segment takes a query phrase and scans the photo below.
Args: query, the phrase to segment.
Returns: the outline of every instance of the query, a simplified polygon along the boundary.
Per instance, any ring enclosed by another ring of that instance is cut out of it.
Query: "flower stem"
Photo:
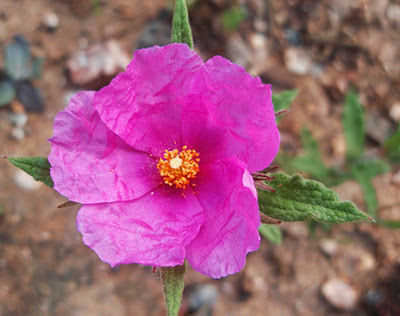
[[[193,41],[191,29],[189,22],[187,5],[185,0],[176,0],[176,1],[172,26],[172,43],[186,43],[193,50]]]
[[[181,305],[182,295],[184,287],[184,278],[186,271],[186,260],[183,265],[179,266],[171,267],[161,267],[161,279],[164,297],[167,309],[167,316],[177,316]]]

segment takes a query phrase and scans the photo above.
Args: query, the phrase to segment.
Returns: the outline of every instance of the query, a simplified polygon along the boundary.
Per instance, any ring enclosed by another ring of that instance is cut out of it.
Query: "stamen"
[[[188,150],[187,146],[183,146],[180,152],[176,149],[171,151],[165,150],[163,157],[158,161],[157,168],[159,169],[160,173],[164,180],[164,182],[170,186],[175,185],[176,188],[181,188],[185,189],[188,184],[190,183],[190,179],[194,179],[196,175],[199,170],[199,154],[194,150]]]

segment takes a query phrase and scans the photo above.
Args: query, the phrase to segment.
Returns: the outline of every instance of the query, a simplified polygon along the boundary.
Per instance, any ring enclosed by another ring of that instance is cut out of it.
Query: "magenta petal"
[[[274,111],[271,99],[270,85],[264,85],[258,77],[254,78],[245,72],[244,68],[233,63],[219,56],[216,56],[207,61],[196,74],[192,81],[188,98],[183,110],[182,119],[183,142],[191,143],[201,137],[201,130],[191,126],[200,126],[204,129],[213,124],[225,131],[225,140],[221,141],[222,144],[230,144],[215,152],[215,157],[220,158],[227,155],[235,155],[246,163],[250,172],[260,171],[268,166],[277,154],[279,147],[279,133],[276,125]]]
[[[185,44],[173,44],[162,47],[157,46],[136,51],[133,59],[125,72],[118,75],[110,84],[99,91],[95,96],[95,106],[101,117],[108,127],[134,148],[159,156],[166,149],[181,148],[181,117],[182,105],[185,99],[192,77],[203,63],[200,57]]]
[[[185,246],[198,234],[199,228],[203,221],[203,210],[191,190],[182,191],[161,185],[158,189],[134,201],[84,205],[79,211],[77,218],[77,228],[82,233],[84,243],[94,250],[102,260],[113,266],[120,264],[138,263],[146,265],[159,266],[173,266],[182,264],[185,258]]]
[[[147,154],[137,151],[128,145],[108,128],[100,119],[93,106],[93,100],[94,92],[81,92],[73,98],[67,108],[56,116],[54,127],[54,135],[50,140],[52,148],[49,158],[51,166],[51,175],[54,182],[54,188],[60,193],[73,201],[83,203],[94,203],[131,200],[140,197],[160,184],[161,179],[156,168],[157,161]]]
[[[244,163],[235,158],[230,158],[202,166],[201,175],[196,183],[198,190],[197,197],[204,210],[205,219],[199,233],[187,247],[187,260],[196,271],[214,278],[218,278],[238,272],[244,265],[247,253],[258,249],[260,240],[258,229],[260,221],[256,190],[251,175],[245,168]]]

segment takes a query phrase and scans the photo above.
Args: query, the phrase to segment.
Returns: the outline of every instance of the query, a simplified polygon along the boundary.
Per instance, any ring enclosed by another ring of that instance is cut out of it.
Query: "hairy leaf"
[[[17,167],[21,169],[30,175],[36,180],[44,183],[49,187],[53,188],[54,184],[52,179],[50,175],[50,170],[51,166],[46,157],[8,157],[7,160]]]
[[[291,176],[281,173],[276,173],[274,178],[267,184],[275,190],[275,192],[259,190],[258,194],[260,209],[261,212],[271,217],[284,221],[304,221],[311,218],[317,221],[328,223],[342,223],[351,221],[372,219],[362,212],[358,210],[354,204],[350,202],[342,202],[335,192],[325,187],[322,183],[311,180],[307,180],[298,175]]]
[[[346,142],[346,152],[348,159],[353,159],[359,157],[363,153],[363,149],[365,137],[365,124],[363,116],[363,112],[361,103],[360,103],[357,95],[354,91],[350,91],[346,94],[344,106],[343,121],[343,130]]]
[[[172,31],[172,43],[186,43],[193,50],[193,41],[191,29],[189,22],[187,6],[185,0],[176,0],[173,20]]]
[[[291,104],[297,95],[298,91],[299,90],[286,90],[288,91],[284,91],[281,93],[272,95],[272,100],[274,107],[274,111],[277,112],[287,109],[288,109]],[[276,119],[278,123],[281,118],[279,115]]]
[[[276,225],[261,224],[261,225],[259,228],[259,233],[268,240],[273,243],[277,245],[280,245],[282,241],[282,233],[279,227],[275,226]]]
[[[161,278],[164,296],[167,309],[167,316],[177,316],[181,305],[182,295],[184,287],[184,278],[186,271],[186,260],[183,265],[179,266],[171,267],[161,267]]]

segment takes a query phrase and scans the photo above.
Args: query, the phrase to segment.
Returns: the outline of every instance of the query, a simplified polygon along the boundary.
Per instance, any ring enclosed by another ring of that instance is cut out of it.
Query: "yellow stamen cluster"
[[[189,183],[191,179],[195,178],[196,175],[199,170],[199,154],[194,150],[188,150],[187,146],[183,146],[180,152],[176,149],[171,151],[165,150],[163,157],[165,158],[160,158],[157,167],[159,170],[160,174],[163,178],[164,182],[170,186],[175,185],[176,188],[181,188],[185,189]]]

